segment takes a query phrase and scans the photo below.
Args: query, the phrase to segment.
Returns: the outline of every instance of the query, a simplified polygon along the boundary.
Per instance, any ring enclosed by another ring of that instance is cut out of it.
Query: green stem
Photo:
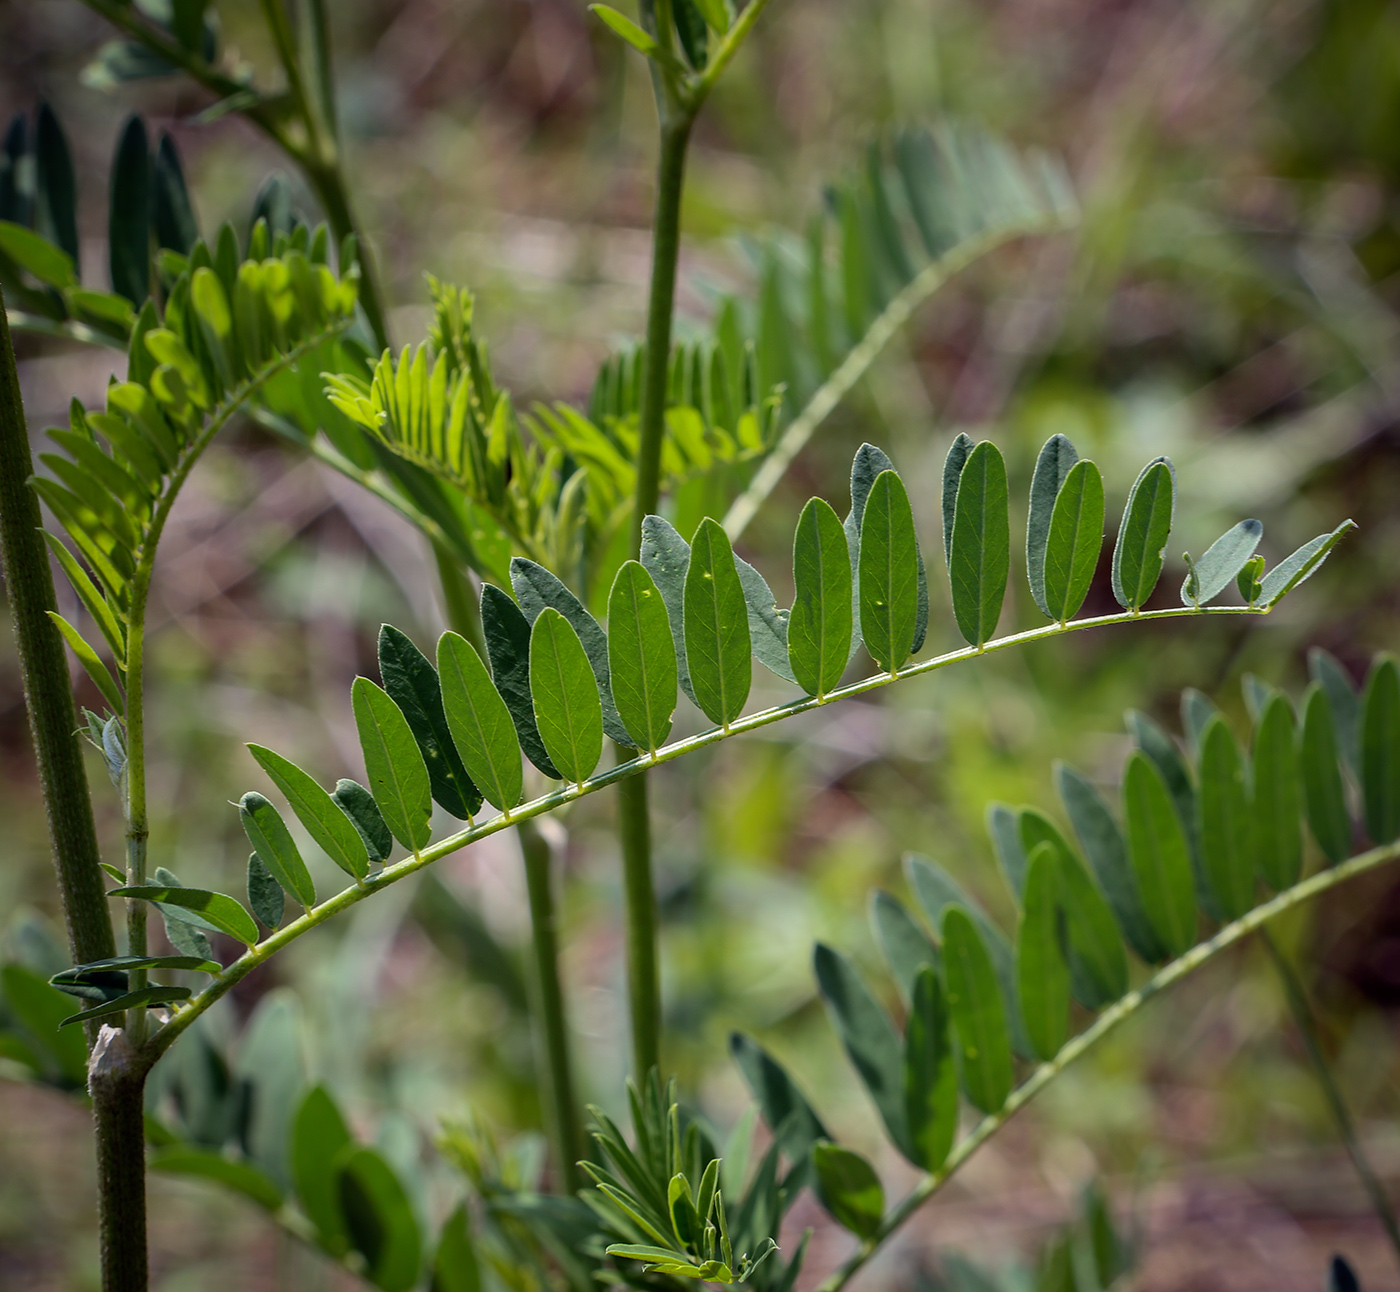
[[[1322,1040],[1302,982],[1268,930],[1262,929],[1261,938],[1278,971],[1292,1015],[1302,1037],[1311,1064],[1321,1086],[1337,1129],[1355,1170],[1378,1218],[1386,1232],[1396,1256],[1400,1261],[1400,1228],[1382,1183],[1372,1167],[1358,1139],[1350,1113],[1323,1051]]]
[[[71,951],[77,964],[114,956],[115,948],[85,767],[76,730],[78,726],[64,643],[47,613],[57,607],[47,549],[41,536],[42,518],[37,498],[26,483],[34,471],[10,333],[0,290],[0,566],[4,574],[15,641]]]
[[[487,660],[486,646],[478,601],[470,580],[451,554],[445,551],[438,543],[433,543],[433,549],[443,601],[444,617],[450,628],[468,641],[483,660]]]
[[[1080,1057],[1139,1010],[1153,997],[1182,979],[1216,955],[1264,927],[1271,919],[1361,874],[1400,858],[1400,842],[1375,848],[1311,876],[1244,915],[1157,972],[1142,985],[1105,1009],[1087,1029],[1070,1040],[1051,1061],[1042,1064],[1008,1099],[998,1112],[988,1115],[958,1144],[940,1169],[925,1176],[883,1219],[878,1229],[845,1264],[822,1283],[816,1292],[839,1292],[891,1234],[928,1200],[998,1129]]]
[[[1102,626],[1201,616],[1266,615],[1267,608],[1221,607],[1184,607],[1111,615],[1052,624],[985,643],[981,648],[968,647],[904,667],[898,673],[881,672],[834,690],[823,697],[808,696],[737,719],[726,728],[712,728],[601,771],[580,784],[569,783],[498,816],[469,826],[333,896],[251,948],[214,978],[200,995],[184,1005],[150,1042],[154,1053],[161,1053],[184,1028],[251,971],[301,935],[389,885],[481,839],[513,827],[695,751],[853,696],[868,693],[908,677],[930,673],[968,660],[1033,642]],[[1332,875],[1353,865],[1355,861],[1325,873]]]
[[[661,1007],[657,958],[657,913],[651,862],[651,838],[648,799],[648,782],[645,775],[637,775],[619,782],[617,803],[619,836],[622,848],[626,920],[629,1004],[632,1029],[632,1070],[640,1083],[653,1068],[660,1070]],[[620,758],[630,752],[618,746]]]
[[[557,922],[551,875],[551,848],[532,821],[520,825],[518,833],[525,866],[533,939],[534,961],[533,983],[538,1032],[544,1065],[547,1123],[556,1161],[559,1192],[571,1195],[579,1186],[577,1164],[584,1154],[568,1037],[566,1010],[560,975]]]

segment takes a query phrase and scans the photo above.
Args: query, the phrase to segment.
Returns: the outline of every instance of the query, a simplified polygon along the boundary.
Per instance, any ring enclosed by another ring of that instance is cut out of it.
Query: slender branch
[[[1390,1242],[1398,1260],[1400,1260],[1400,1228],[1384,1187],[1361,1146],[1349,1111],[1323,1050],[1322,1039],[1304,987],[1298,975],[1282,952],[1269,930],[1261,929],[1261,938],[1278,971],[1292,1015],[1302,1037],[1311,1064],[1321,1086],[1335,1124],[1355,1171]]]
[[[1364,852],[1336,866],[1321,871],[1281,893],[1215,933],[1149,978],[1144,984],[1104,1010],[1090,1027],[1069,1041],[1052,1060],[1042,1064],[1012,1093],[998,1113],[988,1115],[955,1147],[939,1171],[926,1175],[886,1216],[874,1236],[865,1242],[849,1260],[822,1283],[817,1292],[838,1292],[896,1229],[934,1194],[995,1132],[1075,1061],[1144,1006],[1153,997],[1185,977],[1219,953],[1264,927],[1271,919],[1363,873],[1400,858],[1400,843],[1393,843]]]
[[[71,950],[77,964],[111,957],[115,949],[85,766],[76,732],[77,722],[65,646],[47,612],[57,607],[48,553],[41,536],[42,517],[37,497],[26,483],[34,471],[10,332],[0,290],[0,566],[3,570],[31,730]]]
[[[817,429],[857,383],[893,336],[906,324],[918,306],[954,276],[998,246],[1026,235],[1044,230],[1057,222],[1049,218],[1038,218],[993,230],[967,240],[923,269],[895,295],[867,331],[783,432],[773,450],[767,455],[744,492],[732,503],[722,523],[731,541],[737,541]]]
[[[148,1044],[153,1054],[161,1054],[190,1023],[252,970],[311,929],[393,883],[485,837],[516,826],[666,762],[734,737],[854,696],[864,694],[909,677],[930,673],[979,656],[1092,628],[1198,616],[1263,616],[1270,612],[1265,608],[1206,606],[1130,612],[1047,625],[985,643],[983,648],[967,647],[907,666],[895,673],[881,672],[834,690],[823,697],[808,696],[737,719],[726,728],[712,728],[599,772],[580,784],[569,783],[511,810],[509,818],[502,814],[470,826],[342,891],[278,930],[224,969],[198,996],[181,1006]]]

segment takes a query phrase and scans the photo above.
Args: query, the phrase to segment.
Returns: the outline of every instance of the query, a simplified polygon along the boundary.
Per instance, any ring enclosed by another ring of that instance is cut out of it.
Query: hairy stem
[[[956,1145],[941,1168],[925,1176],[883,1219],[877,1231],[836,1271],[821,1284],[817,1292],[840,1292],[892,1233],[923,1205],[987,1140],[1069,1066],[1130,1017],[1134,1016],[1149,1000],[1227,948],[1264,927],[1269,920],[1361,874],[1400,858],[1400,842],[1375,848],[1311,876],[1248,912],[1158,971],[1143,984],[1104,1010],[1090,1026],[1069,1041],[1052,1060],[1040,1065],[1010,1096],[999,1111],[986,1117]]]
[[[839,701],[988,654],[1082,630],[1118,624],[1142,624],[1164,619],[1268,614],[1267,608],[1223,607],[1186,607],[1132,612],[1052,624],[985,643],[981,648],[967,647],[904,667],[896,673],[883,671],[834,690],[823,697],[808,696],[737,719],[726,728],[717,727],[673,742],[651,754],[642,754],[595,774],[580,784],[568,783],[494,818],[475,823],[331,897],[265,939],[216,976],[201,994],[178,1009],[169,1023],[152,1039],[153,1054],[162,1052],[196,1018],[252,970],[305,933],[389,885],[482,839],[636,776],[658,764],[673,761],[695,751]],[[1353,874],[1343,866],[1326,874]]]
[[[1383,1185],[1361,1146],[1348,1108],[1323,1050],[1322,1039],[1303,984],[1268,929],[1261,929],[1261,938],[1278,971],[1292,1015],[1302,1037],[1307,1054],[1322,1089],[1339,1135],[1362,1185],[1399,1261],[1400,1257],[1400,1227]]]
[[[538,1038],[544,1066],[547,1126],[556,1162],[558,1191],[569,1196],[579,1187],[577,1164],[584,1154],[568,1037],[567,1015],[559,968],[559,947],[556,911],[552,883],[552,849],[532,821],[520,825],[518,833],[525,866],[533,938],[534,968],[532,979]]]
[[[10,332],[0,290],[0,567],[3,571],[28,714],[71,951],[77,964],[114,956],[115,948],[85,767],[76,731],[77,721],[64,643],[47,612],[57,609],[48,552],[41,536],[42,518],[37,497],[27,485],[33,467]]]
[[[134,1052],[123,1032],[104,1026],[92,1056],[89,1083],[96,1136],[102,1283],[103,1292],[146,1292],[148,1281],[146,1221],[144,1087],[150,1064]]]

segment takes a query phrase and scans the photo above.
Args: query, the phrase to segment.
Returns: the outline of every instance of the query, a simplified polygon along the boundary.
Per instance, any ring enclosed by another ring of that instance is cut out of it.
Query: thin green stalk
[[[1292,1015],[1302,1037],[1311,1064],[1321,1086],[1335,1124],[1355,1171],[1388,1238],[1400,1262],[1400,1226],[1382,1183],[1365,1154],[1357,1136],[1349,1110],[1324,1053],[1320,1033],[1303,984],[1268,929],[1262,929],[1261,938],[1278,971]]]
[[[545,1083],[547,1124],[555,1159],[560,1193],[571,1195],[579,1186],[577,1163],[584,1155],[581,1128],[571,1062],[566,1008],[559,970],[559,950],[556,910],[552,885],[550,846],[532,821],[520,825],[518,832],[525,868],[533,937],[534,962],[533,985]]]
[[[617,803],[619,836],[622,849],[627,942],[629,1005],[632,1030],[632,1066],[639,1081],[654,1068],[660,1071],[661,1006],[657,957],[657,912],[651,863],[651,841],[647,776],[636,775],[619,782]],[[620,758],[629,753],[619,746]]]
[[[452,629],[468,641],[483,660],[487,659],[486,648],[478,601],[470,580],[451,554],[434,542],[433,551],[442,595],[445,620]]]
[[[384,888],[481,839],[533,819],[590,794],[612,787],[657,765],[673,761],[695,751],[836,702],[882,688],[900,680],[937,671],[957,663],[1029,643],[1097,627],[1199,616],[1262,616],[1270,612],[1264,608],[1206,606],[1130,612],[1047,625],[986,643],[982,648],[968,647],[909,665],[894,673],[883,671],[834,690],[821,697],[807,696],[737,719],[726,728],[715,727],[601,771],[580,784],[569,783],[494,818],[475,823],[333,896],[251,948],[214,978],[201,994],[180,1008],[150,1043],[154,1054],[159,1054],[198,1016],[252,970],[306,932]]]
[[[1042,1064],[1010,1096],[999,1111],[985,1117],[952,1151],[942,1168],[927,1175],[885,1216],[875,1234],[818,1287],[817,1292],[839,1292],[889,1237],[944,1184],[994,1133],[1075,1061],[1144,1006],[1152,998],[1185,977],[1219,953],[1264,927],[1271,919],[1363,873],[1400,858],[1400,842],[1370,850],[1317,873],[1228,924],[1152,976],[1144,984],[1104,1010],[1090,1026],[1069,1041],[1052,1060]]]
[[[3,570],[32,736],[71,951],[77,964],[110,957],[115,949],[85,766],[83,760],[65,646],[48,613],[57,609],[48,552],[41,536],[42,518],[37,497],[27,485],[33,467],[14,354],[3,299],[0,290],[0,566]]]

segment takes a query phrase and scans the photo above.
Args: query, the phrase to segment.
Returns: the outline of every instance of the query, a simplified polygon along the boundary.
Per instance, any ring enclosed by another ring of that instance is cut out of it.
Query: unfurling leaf
[[[1198,606],[1207,604],[1220,594],[1251,560],[1262,536],[1263,528],[1259,521],[1251,519],[1242,521],[1216,540],[1192,566],[1181,592],[1183,605]]]

